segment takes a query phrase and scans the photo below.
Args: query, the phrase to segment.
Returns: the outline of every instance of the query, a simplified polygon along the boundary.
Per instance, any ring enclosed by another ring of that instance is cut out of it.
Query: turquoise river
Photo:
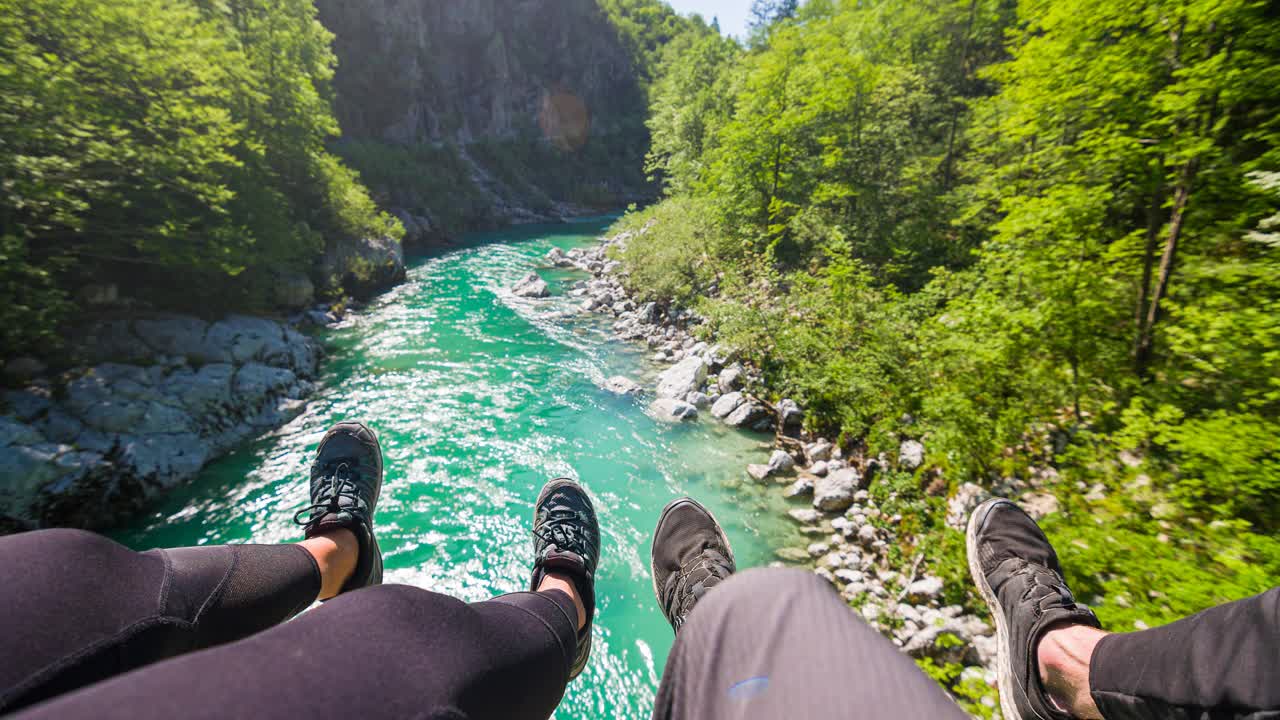
[[[318,391],[298,419],[209,466],[196,481],[176,491],[116,537],[136,548],[242,542],[287,542],[299,538],[291,514],[306,504],[305,480],[311,455],[326,427],[343,418],[360,418],[378,431],[387,469],[376,521],[390,583],[404,583],[474,601],[525,587],[529,573],[531,504],[545,479],[561,475],[579,479],[594,496],[603,534],[593,655],[584,675],[572,684],[555,718],[647,718],[673,635],[653,598],[649,566],[649,540],[660,509],[672,497],[687,493],[702,499],[725,524],[741,567],[764,564],[788,533],[781,492],[744,483],[743,464],[766,458],[765,437],[736,433],[708,419],[683,426],[664,425],[647,416],[643,401],[613,396],[599,387],[605,378],[621,373],[651,387],[656,371],[644,348],[612,338],[608,318],[577,313],[578,301],[564,294],[582,272],[540,269],[555,296],[545,300],[517,299],[506,289],[536,266],[551,247],[587,247],[607,227],[608,218],[559,225],[521,228],[469,237],[448,251],[412,264],[408,281],[324,336],[329,349]]]

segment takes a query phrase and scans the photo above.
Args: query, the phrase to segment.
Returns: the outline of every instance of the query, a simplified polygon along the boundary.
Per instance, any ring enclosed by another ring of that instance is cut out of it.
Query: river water
[[[599,388],[605,378],[620,373],[651,386],[655,368],[642,348],[613,338],[604,317],[574,313],[577,301],[563,294],[581,272],[542,269],[555,297],[544,301],[515,298],[506,289],[535,266],[552,245],[565,249],[589,245],[607,227],[608,218],[561,225],[527,227],[469,237],[452,250],[414,264],[407,282],[326,335],[330,350],[318,392],[299,418],[214,464],[116,537],[137,549],[235,542],[289,542],[300,536],[290,517],[306,503],[306,478],[311,455],[325,430],[340,419],[362,419],[378,432],[385,456],[385,480],[376,520],[389,583],[406,583],[472,601],[526,588],[532,555],[530,535],[531,505],[545,479],[562,475],[580,479],[595,499],[603,535],[593,653],[585,673],[572,684],[556,718],[647,718],[673,636],[653,597],[648,561],[650,537],[660,509],[672,497],[689,493],[708,505],[725,525],[741,567],[764,564],[789,531],[780,492],[743,482],[743,466],[766,458],[765,437],[744,435],[708,420],[684,426],[665,425],[646,416],[642,401],[616,397]]]

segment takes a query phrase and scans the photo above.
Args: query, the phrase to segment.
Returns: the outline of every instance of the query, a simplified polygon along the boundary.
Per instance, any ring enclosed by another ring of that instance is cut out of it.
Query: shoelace
[[[595,551],[594,544],[586,532],[582,531],[580,512],[566,506],[554,506],[549,509],[540,526],[533,529],[533,534],[548,544],[562,550],[574,552],[585,558],[593,556]]]
[[[667,609],[669,618],[677,631],[681,627],[687,616],[689,600],[695,600],[705,593],[708,588],[704,583],[713,578],[718,582],[724,581],[731,573],[729,562],[724,555],[713,549],[707,547],[696,558],[685,565],[669,579],[663,590],[663,607]],[[700,576],[695,580],[695,575]]]
[[[1024,575],[1028,576],[1028,582],[1021,595],[1021,601],[1025,601],[1031,598],[1041,588],[1054,591],[1064,606],[1069,609],[1076,606],[1075,600],[1072,594],[1058,575],[1051,570],[1035,564],[1024,561],[1013,574],[1014,577]]]
[[[341,462],[334,466],[330,466],[329,471],[322,479],[328,481],[328,486],[318,501],[298,511],[293,518],[296,525],[310,526],[314,520],[324,517],[325,514],[341,512],[340,500],[346,499],[358,505],[360,498],[357,493],[358,488],[351,476],[351,467],[345,462]],[[305,515],[309,517],[305,520],[301,519]],[[323,511],[318,516],[316,511]]]

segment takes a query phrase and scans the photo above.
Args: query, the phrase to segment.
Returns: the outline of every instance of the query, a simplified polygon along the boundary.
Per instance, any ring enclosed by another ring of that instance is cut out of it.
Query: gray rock
[[[340,233],[329,233],[326,237],[326,248],[319,263],[319,277],[324,282],[336,279],[343,290],[361,300],[365,300],[403,280],[406,274],[403,249],[399,241],[389,237],[373,238],[353,238]]]
[[[745,398],[741,392],[728,392],[720,397],[711,407],[711,414],[718,419],[724,419],[734,412],[737,408],[745,402]]]
[[[805,452],[807,457],[811,462],[826,461],[832,459],[832,451],[833,447],[831,443],[824,440],[820,440],[805,446]]]
[[[536,272],[531,272],[511,287],[511,292],[517,296],[531,298],[545,298],[550,296],[550,292],[547,283],[540,278]]]
[[[779,449],[774,451],[771,455],[767,465],[770,475],[786,474],[792,472],[795,467],[795,462],[791,455],[784,451]]]
[[[163,487],[168,487],[197,473],[209,458],[209,448],[197,435],[186,433],[164,435],[125,436],[120,439],[121,458],[138,476],[150,479]]]
[[[558,247],[552,247],[545,256],[546,262],[556,267],[566,268],[574,266],[574,261],[564,253],[562,249]]]
[[[865,546],[875,542],[877,538],[877,530],[873,525],[867,524],[858,529],[858,540]]]
[[[705,393],[699,392],[692,392],[684,399],[688,402],[701,410],[710,406],[710,399]]]
[[[160,353],[187,358],[189,362],[199,364],[211,362],[229,362],[231,358],[230,349],[219,345],[206,343],[205,338],[209,325],[200,319],[184,316],[163,316],[146,319],[140,319],[133,323],[133,334],[149,347]]]
[[[707,367],[705,362],[701,357],[691,356],[684,359],[659,375],[656,393],[659,398],[685,398],[688,394],[699,390],[707,375]]]
[[[724,422],[731,427],[745,427],[755,429],[760,421],[768,419],[769,413],[765,408],[750,400],[746,400],[724,418]]]
[[[771,473],[771,469],[768,465],[760,464],[748,464],[746,468],[747,474],[753,479],[757,481],[764,481]]]
[[[817,461],[809,469],[810,473],[817,476],[823,476],[827,475],[829,471],[829,467],[827,461]]]
[[[83,424],[74,417],[62,410],[56,408],[50,410],[40,425],[43,434],[54,442],[65,443],[73,443],[83,430]]]
[[[287,369],[271,367],[260,363],[247,363],[236,372],[233,382],[233,387],[235,394],[251,403],[268,395],[282,390],[296,382],[297,378],[294,372]]]
[[[802,548],[784,547],[775,551],[775,556],[784,561],[790,563],[805,563],[810,559],[808,553]]]
[[[624,396],[639,395],[642,391],[641,385],[623,376],[613,376],[605,381],[603,388],[615,394]]]
[[[814,506],[822,511],[835,512],[844,511],[854,503],[854,497],[861,479],[857,471],[851,468],[847,468],[829,474],[815,483]]]
[[[4,488],[0,495],[0,514],[22,517],[29,516],[30,507],[39,489],[59,475],[54,462],[55,457],[53,453],[22,445],[6,447],[0,454],[0,488]]]
[[[655,418],[667,422],[679,422],[696,419],[698,412],[696,407],[683,401],[672,398],[658,398],[651,403],[650,411]]]
[[[744,371],[743,367],[739,363],[734,363],[723,370],[719,373],[717,382],[720,392],[727,394],[742,387],[742,382]]]
[[[778,403],[777,410],[778,420],[784,428],[796,428],[803,425],[804,413],[799,406],[794,400],[788,398],[782,400]]]
[[[924,448],[923,444],[916,440],[906,440],[900,444],[898,461],[899,467],[908,470],[914,470],[918,468],[923,464],[924,458]]]
[[[0,403],[0,407],[7,407],[18,420],[25,422],[29,422],[48,411],[52,404],[48,396],[48,390],[33,388],[27,388],[20,391],[4,391],[3,396],[3,403]]]
[[[812,524],[818,522],[821,516],[816,510],[809,508],[801,508],[799,509],[794,509],[788,512],[788,516],[793,520],[802,524]]]
[[[812,494],[814,490],[814,481],[805,477],[801,477],[787,487],[784,491],[784,496],[788,498],[801,497],[807,496]]]
[[[30,426],[10,416],[0,416],[0,447],[8,447],[12,445],[32,445],[44,442],[45,438],[42,434]]]
[[[184,387],[175,387],[184,405],[196,412],[208,411],[210,408],[230,405],[232,401],[232,380],[235,374],[234,366],[224,363],[216,363],[203,366],[192,374]]]
[[[941,596],[944,588],[943,580],[933,576],[926,576],[910,584],[907,589],[907,598],[914,603],[924,603],[938,600]]]

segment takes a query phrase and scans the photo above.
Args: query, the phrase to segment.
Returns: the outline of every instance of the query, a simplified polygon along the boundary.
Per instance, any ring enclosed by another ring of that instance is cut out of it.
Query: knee
[[[736,597],[756,597],[763,596],[787,597],[834,594],[834,590],[830,584],[812,572],[794,568],[780,568],[769,567],[750,569],[736,574],[715,592]]]
[[[124,547],[106,537],[89,531],[66,528],[56,528],[29,532],[11,536],[10,541],[22,547],[25,551],[37,554],[42,557],[67,557],[87,559],[96,557],[106,553],[128,551]]]

